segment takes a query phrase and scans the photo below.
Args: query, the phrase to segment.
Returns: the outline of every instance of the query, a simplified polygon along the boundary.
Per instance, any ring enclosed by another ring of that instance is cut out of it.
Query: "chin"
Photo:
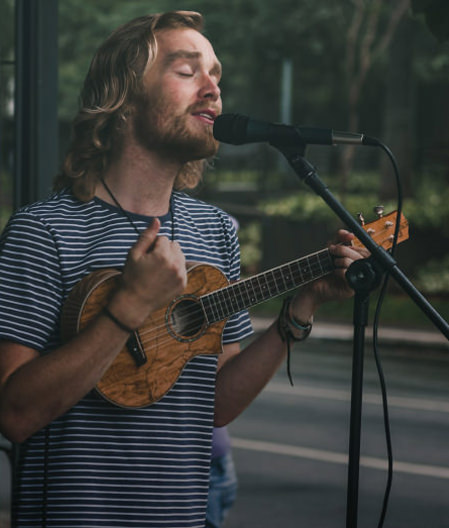
[[[173,152],[175,156],[183,158],[184,162],[193,161],[210,158],[217,154],[219,146],[219,142],[214,139],[212,135],[211,135],[206,138],[191,138],[188,140],[180,142],[174,147]]]

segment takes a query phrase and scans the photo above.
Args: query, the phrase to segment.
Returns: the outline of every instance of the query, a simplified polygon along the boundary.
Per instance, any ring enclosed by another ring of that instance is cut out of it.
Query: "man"
[[[82,106],[75,123],[73,140],[57,185],[58,192],[44,202],[25,207],[12,217],[2,237],[0,265],[0,421],[2,434],[21,445],[15,491],[14,526],[204,527],[212,427],[228,424],[254,399],[286,357],[287,340],[306,338],[315,308],[322,302],[352,295],[343,277],[346,267],[360,255],[345,244],[329,246],[338,270],[329,277],[299,290],[277,323],[240,353],[239,342],[252,332],[246,311],[230,317],[223,332],[223,354],[199,355],[189,361],[168,393],[150,406],[122,409],[93,391],[133,333],[152,315],[184,291],[187,283],[186,260],[204,262],[217,266],[232,281],[239,277],[239,254],[235,230],[228,215],[179,191],[196,184],[205,159],[215,154],[218,146],[211,133],[214,119],[222,110],[219,83],[222,69],[210,43],[201,33],[202,16],[188,11],[141,17],[121,27],[97,50],[82,91]],[[123,270],[103,309],[70,341],[60,341],[61,310],[71,290],[88,273],[103,268],[119,268]],[[352,235],[342,231],[339,242],[350,242]]]

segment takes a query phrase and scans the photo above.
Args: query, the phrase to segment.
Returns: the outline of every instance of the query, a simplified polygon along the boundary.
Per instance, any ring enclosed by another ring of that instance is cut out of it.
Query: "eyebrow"
[[[202,56],[202,52],[183,50],[177,50],[167,55],[164,62],[166,66],[170,66],[174,62],[179,59],[195,60],[199,60]],[[220,62],[216,61],[210,71],[211,74],[221,75],[222,71],[222,67]]]

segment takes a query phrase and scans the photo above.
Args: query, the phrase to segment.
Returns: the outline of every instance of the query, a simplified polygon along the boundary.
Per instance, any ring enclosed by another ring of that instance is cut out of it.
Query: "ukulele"
[[[188,361],[200,354],[215,355],[222,352],[222,333],[227,319],[232,315],[306,284],[330,273],[335,269],[332,257],[327,248],[248,278],[231,284],[220,270],[210,264],[193,264],[188,267],[187,286],[182,294],[174,299],[165,307],[150,314],[143,325],[131,335],[126,344],[97,384],[96,389],[105,399],[118,406],[126,408],[141,408],[160,400],[176,382]],[[61,325],[63,341],[67,341],[79,332],[102,311],[118,282],[121,272],[116,269],[100,269],[89,274],[76,285],[69,295],[63,307]],[[393,212],[363,226],[377,244],[387,249],[391,248],[397,214]],[[398,243],[408,238],[408,221],[401,215]],[[353,246],[363,247],[361,241],[354,239]]]

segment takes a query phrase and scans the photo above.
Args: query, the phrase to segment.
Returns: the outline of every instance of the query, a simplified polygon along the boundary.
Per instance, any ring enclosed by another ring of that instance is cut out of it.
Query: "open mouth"
[[[204,122],[208,124],[213,125],[214,121],[216,117],[216,113],[214,111],[210,110],[204,110],[197,112],[193,113],[194,116],[199,118]]]

